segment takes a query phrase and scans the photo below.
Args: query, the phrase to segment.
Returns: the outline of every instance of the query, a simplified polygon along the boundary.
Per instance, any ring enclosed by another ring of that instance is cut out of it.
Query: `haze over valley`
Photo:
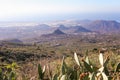
[[[10,23],[5,22],[7,23],[2,23],[0,27],[0,40],[11,39],[25,39],[29,38],[28,39],[42,36],[42,35],[54,33],[53,32],[58,29],[65,33],[66,34],[72,35],[83,34],[83,35],[86,34],[90,33],[99,34],[119,34],[120,30],[120,23],[116,21],[110,20],[94,20],[96,21],[88,20],[65,20],[61,21],[39,23],[13,23],[15,24],[8,22]]]

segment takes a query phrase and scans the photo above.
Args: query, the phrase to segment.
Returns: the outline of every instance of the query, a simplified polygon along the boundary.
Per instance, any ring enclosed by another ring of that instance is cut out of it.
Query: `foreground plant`
[[[44,65],[43,70],[40,64],[38,66],[39,80],[43,80],[44,78],[45,71],[46,67]]]
[[[108,72],[107,64],[109,60],[109,57],[107,57],[104,61],[103,55],[101,52],[99,55],[99,59],[100,65],[99,69],[97,66],[92,65],[92,63],[90,61],[88,56],[87,55],[84,57],[86,58],[80,61],[76,53],[74,53],[74,57],[76,64],[75,63],[72,67],[71,65],[71,69],[66,63],[68,62],[65,62],[65,58],[63,57],[60,69],[60,71],[56,73],[52,73],[55,75],[53,75],[50,73],[50,75],[51,75],[49,79],[46,80],[119,80],[120,67],[120,63],[118,63],[114,71],[113,70],[113,74],[111,77],[109,70]],[[38,68],[39,76],[39,80],[44,80],[44,77],[45,69],[44,67],[42,71],[42,69],[39,63]],[[52,71],[48,71],[50,72],[51,72]],[[116,74],[117,73],[119,74]]]
[[[12,63],[12,64],[5,65],[0,68],[0,80],[17,80],[17,77],[16,70],[18,67],[16,63]]]
[[[83,60],[84,65],[86,69],[89,73],[89,79],[92,80],[100,80],[100,79],[104,80],[108,80],[108,77],[105,72],[108,72],[106,66],[107,63],[109,59],[107,58],[104,62],[103,55],[101,52],[99,56],[99,61],[101,66],[102,67],[98,68],[90,64],[90,62],[88,57],[87,55],[86,60]]]
[[[116,66],[113,72],[113,74],[111,79],[114,80],[119,80],[120,78],[120,63],[116,64]]]

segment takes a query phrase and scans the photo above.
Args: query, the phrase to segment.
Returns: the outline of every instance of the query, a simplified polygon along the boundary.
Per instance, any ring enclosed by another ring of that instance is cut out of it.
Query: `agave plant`
[[[87,55],[85,59],[86,60],[82,60],[85,68],[87,71],[85,74],[84,70],[80,77],[80,79],[85,80],[90,80],[88,79],[93,80],[99,80],[99,78],[102,78],[102,80],[108,80],[108,77],[105,72],[107,72],[107,70],[106,65],[109,60],[108,57],[104,62],[103,55],[101,52],[99,56],[99,62],[100,60],[101,67],[98,69],[90,63],[90,61]],[[76,53],[74,53],[74,57],[76,62],[80,67],[81,65]],[[88,74],[89,74],[89,75],[88,76]]]
[[[45,65],[42,70],[42,68],[40,64],[38,66],[39,80],[43,80],[44,78],[44,76],[46,68]]]
[[[88,56],[87,55],[85,60],[82,60],[84,64],[84,68],[88,71],[86,72],[89,72],[89,74],[87,74],[83,71],[85,70],[83,70],[82,71],[79,77],[77,80],[79,80],[79,79],[82,80],[90,80],[88,79],[93,80],[94,76],[93,78],[94,74],[94,71],[93,67],[90,63]],[[77,64],[78,64],[82,69],[84,69],[83,68],[82,64],[80,62],[76,53],[74,53],[74,58]]]
[[[120,63],[117,63],[113,74],[112,80],[119,80],[120,78]]]
[[[59,79],[62,80],[67,80],[68,79],[67,70],[67,66],[65,62],[65,57],[63,57],[62,61],[60,74]]]
[[[109,60],[109,57],[107,57],[104,61],[103,55],[101,52],[99,55],[100,68],[97,67],[92,65],[90,61],[88,56],[86,56],[84,60],[80,61],[76,53],[74,53],[74,57],[76,64],[79,68],[77,69],[73,66],[72,66],[73,68],[70,72],[69,69],[68,65],[66,65],[65,58],[63,57],[60,70],[59,72],[54,74],[53,76],[51,73],[51,78],[50,76],[49,80],[119,80],[119,75],[115,76],[117,75],[115,74],[120,72],[120,63],[118,63],[115,69],[114,74],[115,72],[114,77],[111,77],[110,79],[110,75],[107,74],[109,74],[107,68],[107,64]],[[38,66],[39,80],[44,80],[45,69],[45,65],[43,68],[43,70],[40,65],[40,63]],[[1,76],[1,72],[0,74]]]
[[[102,76],[103,80],[108,80],[108,76],[104,73],[107,72],[108,72],[106,66],[109,60],[108,57],[104,62],[103,55],[104,54],[100,53],[99,57],[100,65],[101,63],[101,68],[99,68],[97,73],[97,77]]]
[[[82,63],[81,65],[79,58],[78,60],[78,57],[76,53],[74,53],[74,58],[76,62],[76,63],[79,67],[79,69],[82,69],[78,71],[80,72],[76,71],[77,72],[73,71],[77,74],[73,75],[77,77],[75,77],[76,80],[80,79],[80,75],[79,77],[80,73],[83,73],[84,70],[83,69]]]

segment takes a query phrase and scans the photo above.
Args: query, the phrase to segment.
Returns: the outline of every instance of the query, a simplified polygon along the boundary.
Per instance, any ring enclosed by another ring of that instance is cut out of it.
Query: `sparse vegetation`
[[[112,36],[100,35],[96,37],[76,35],[77,36],[69,36],[65,37],[63,36],[59,36],[54,39],[49,41],[50,38],[46,38],[46,42],[42,42],[44,41],[38,43],[30,44],[5,43],[1,45],[0,49],[0,53],[1,71],[1,80],[2,80],[3,76],[3,74],[8,78],[9,78],[8,75],[13,74],[13,79],[10,80],[57,80],[66,78],[66,80],[79,80],[77,79],[84,80],[89,80],[91,75],[92,76],[91,80],[93,80],[93,76],[96,79],[96,78],[103,79],[103,75],[105,77],[104,80],[108,78],[108,80],[119,80],[120,73],[119,69],[118,69],[120,65],[119,60],[120,62],[120,48],[119,39],[118,35],[113,37]],[[11,69],[9,73],[9,69],[6,68],[7,65],[12,65],[13,61],[14,62],[19,66],[19,68]],[[103,56],[102,58],[102,54],[100,59],[98,59],[98,56],[100,52],[103,53],[104,58]],[[92,40],[96,41],[95,43],[91,42]],[[78,53],[77,54],[73,55],[74,52]],[[74,60],[73,56],[77,56],[76,57]],[[86,55],[86,50],[88,50],[87,54]],[[106,61],[108,61],[106,63],[102,64]],[[98,75],[98,74],[100,74],[99,78]],[[103,61],[103,62],[99,62],[99,61]],[[104,69],[101,68],[105,67],[104,68]],[[45,68],[43,67],[46,66]],[[115,37],[115,41],[114,39]],[[64,59],[63,57],[64,55]],[[38,70],[39,68],[39,72]],[[107,68],[107,72],[106,70]],[[42,76],[41,74],[42,72]]]

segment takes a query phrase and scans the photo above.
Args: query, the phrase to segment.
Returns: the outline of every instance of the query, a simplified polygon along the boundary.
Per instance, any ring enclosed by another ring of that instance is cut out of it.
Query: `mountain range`
[[[101,20],[98,20],[94,21],[88,24],[87,24],[83,26],[92,31],[94,31],[102,33],[116,33],[120,32],[120,23],[119,23],[115,21],[109,21]]]
[[[120,23],[116,21],[99,20],[94,21],[86,20],[80,21],[82,20],[71,20],[69,21],[62,21],[58,22],[60,21],[46,23],[42,24],[25,26],[23,25],[18,27],[18,26],[8,27],[4,27],[0,26],[0,40],[9,39],[24,39],[38,37],[42,35],[49,34],[53,34],[51,35],[55,34],[58,35],[62,33],[64,35],[69,34],[73,34],[90,33],[94,32],[98,33],[97,32],[102,34],[113,33],[111,34],[118,33],[120,32]]]

